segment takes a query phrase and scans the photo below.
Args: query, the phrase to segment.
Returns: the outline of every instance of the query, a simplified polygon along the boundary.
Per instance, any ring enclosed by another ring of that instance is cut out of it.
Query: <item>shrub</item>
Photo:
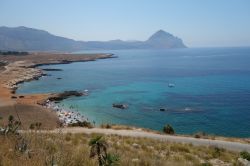
[[[93,128],[93,126],[90,122],[84,121],[82,122],[78,121],[77,123],[69,124],[69,127],[82,127]]]
[[[32,130],[37,129],[35,130],[40,130],[40,129],[42,125],[42,123],[41,122],[38,122],[30,124],[30,127],[28,127]]]
[[[173,127],[168,124],[164,126],[163,131],[164,133],[169,134],[175,134],[175,132],[173,128]]]
[[[32,130],[35,129],[35,127],[33,123],[29,125],[31,126],[28,128]]]
[[[202,163],[201,166],[212,166],[212,164],[208,162],[204,163]]]
[[[247,160],[250,161],[250,153],[246,151],[244,151],[240,153],[240,155],[242,158]]]
[[[222,149],[218,148],[219,147],[214,147],[213,149],[212,156],[215,158],[219,157],[221,155]]]
[[[103,124],[102,123],[101,128],[105,128],[108,129],[112,128],[112,125],[111,125],[107,123],[108,124]]]
[[[199,133],[195,133],[194,137],[197,138],[203,138],[207,136],[207,133],[203,132],[197,132]]]

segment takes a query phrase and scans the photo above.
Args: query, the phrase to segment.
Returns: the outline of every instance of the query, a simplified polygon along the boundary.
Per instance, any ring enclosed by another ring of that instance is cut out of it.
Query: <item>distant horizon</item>
[[[123,1],[109,0],[105,1],[89,0],[75,0],[74,3],[66,0],[49,0],[37,1],[27,0],[23,1],[13,0],[0,0],[0,14],[1,26],[15,27],[22,26],[45,30],[55,35],[70,38],[75,40],[92,41],[105,41],[119,39],[126,41],[135,40],[144,41],[152,34],[158,30],[162,29],[182,39],[185,44],[189,47],[246,47],[250,46],[250,13],[249,7],[250,1],[246,0],[233,0],[229,1],[225,0],[218,1],[214,0],[206,1],[199,1],[193,0],[185,2],[180,0],[173,1],[169,0],[160,0],[156,2],[152,0],[143,1],[137,1],[129,0]]]

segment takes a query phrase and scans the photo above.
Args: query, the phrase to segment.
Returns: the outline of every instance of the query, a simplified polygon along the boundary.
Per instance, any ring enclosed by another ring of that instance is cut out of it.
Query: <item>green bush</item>
[[[163,131],[163,132],[167,134],[172,134],[170,135],[175,134],[175,132],[172,126],[168,124],[164,126]]]
[[[244,151],[240,153],[240,155],[242,158],[247,160],[250,161],[250,153],[246,151]]]
[[[69,127],[82,127],[93,128],[93,125],[89,122],[85,121],[81,122],[80,121],[72,124],[69,124]]]

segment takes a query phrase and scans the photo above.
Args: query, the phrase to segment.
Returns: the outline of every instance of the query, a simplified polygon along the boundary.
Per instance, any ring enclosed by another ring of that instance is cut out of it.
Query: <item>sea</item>
[[[47,71],[48,76],[41,78],[37,81],[26,82],[18,86],[17,94],[37,93],[60,92],[68,90],[76,90],[81,91],[88,90],[89,95],[80,97],[71,97],[59,103],[62,107],[73,108],[80,112],[96,125],[107,124],[118,124],[134,126],[152,129],[161,131],[166,124],[170,124],[178,134],[193,134],[199,132],[204,132],[209,134],[233,137],[250,137],[250,47],[236,48],[193,48],[161,50],[114,50],[82,51],[76,53],[111,53],[118,58],[105,59],[87,62],[79,62],[67,64],[40,66],[44,68],[62,69],[62,71]],[[127,109],[112,108],[113,103],[127,104]]]

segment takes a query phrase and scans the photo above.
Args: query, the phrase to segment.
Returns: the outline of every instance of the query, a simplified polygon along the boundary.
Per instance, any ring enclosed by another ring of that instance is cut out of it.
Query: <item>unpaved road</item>
[[[58,129],[50,131],[51,132],[56,133],[54,132],[71,133],[84,133],[89,134],[96,133],[110,135],[116,135],[134,137],[138,137],[149,138],[162,141],[167,141],[179,143],[183,143],[192,144],[198,146],[202,145],[203,146],[213,146],[233,151],[246,151],[250,152],[250,144],[246,144],[242,143],[217,140],[201,139],[189,137],[179,136],[175,136],[159,134],[138,130],[121,130],[107,129],[95,128],[91,129],[85,128],[61,128],[63,129]]]

